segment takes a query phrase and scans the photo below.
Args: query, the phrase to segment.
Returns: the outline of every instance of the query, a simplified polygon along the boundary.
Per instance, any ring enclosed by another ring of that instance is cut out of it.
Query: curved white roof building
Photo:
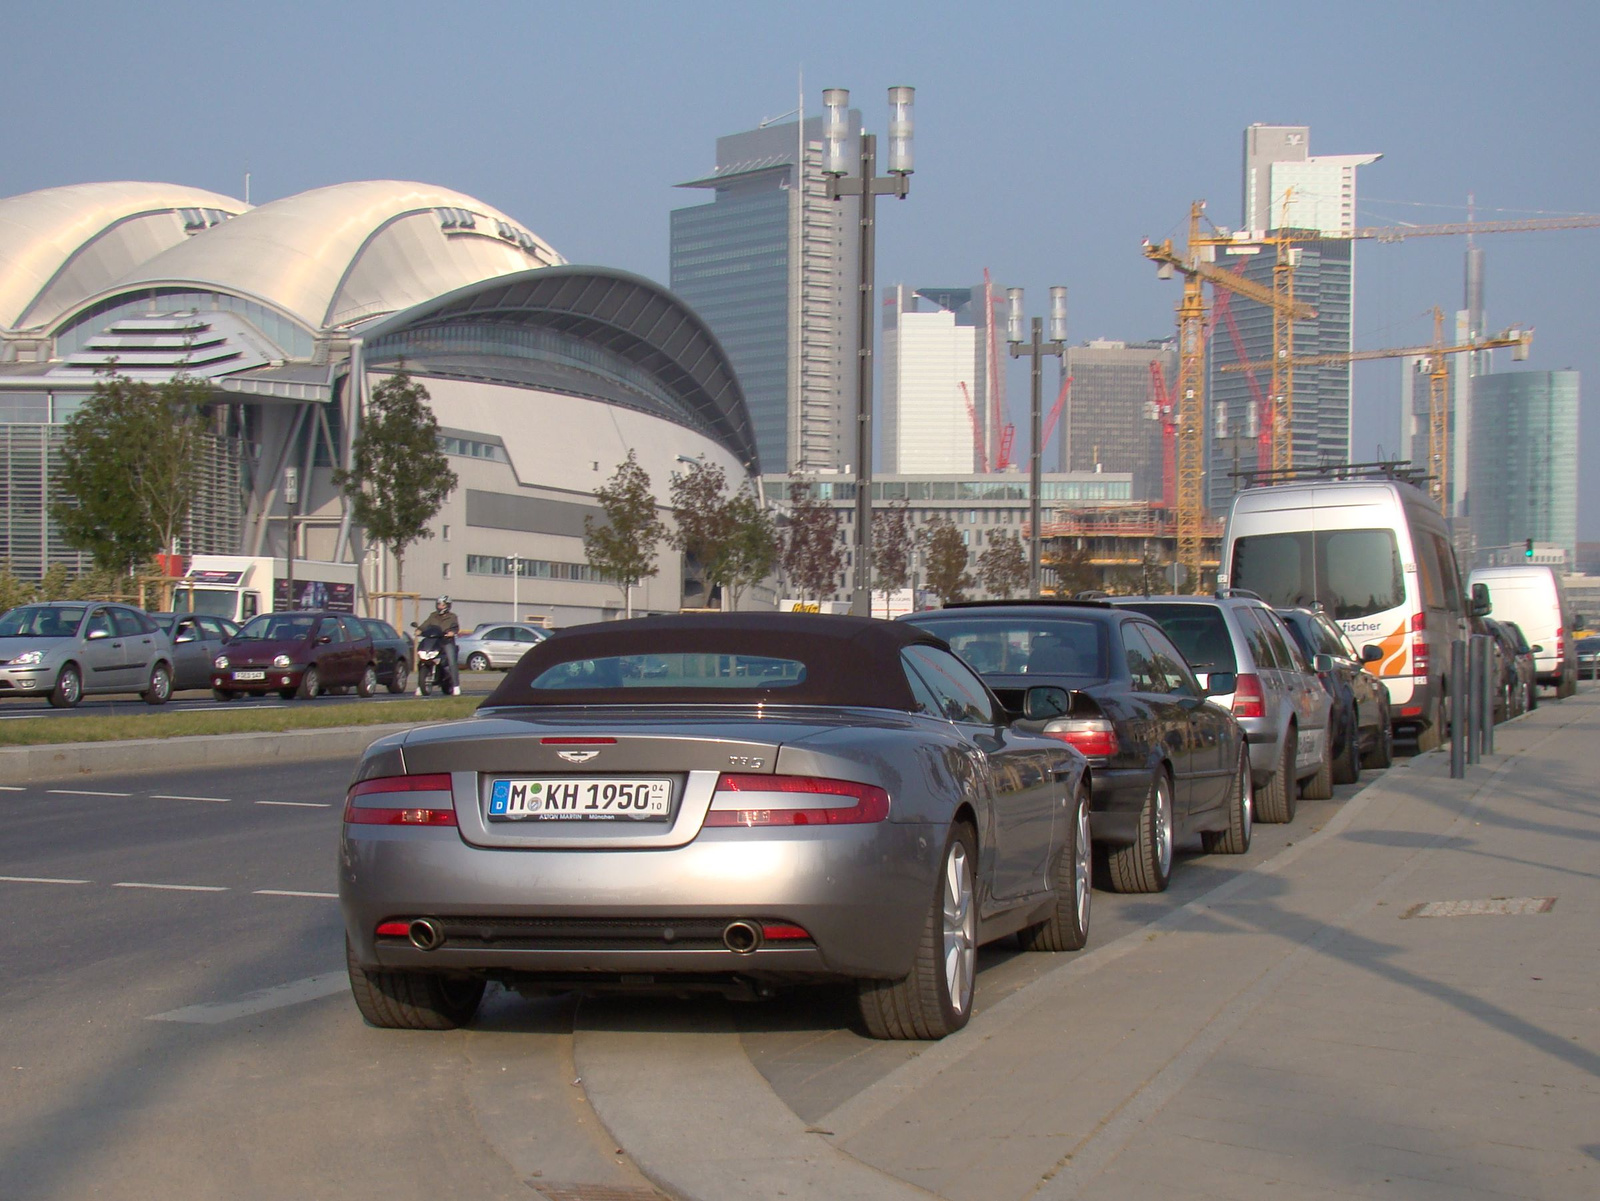
[[[407,181],[361,181],[320,188],[252,207],[209,193],[157,184],[80,185],[0,200],[0,557],[28,576],[79,557],[51,531],[48,462],[62,430],[112,362],[119,374],[156,383],[180,374],[209,382],[215,391],[217,441],[185,549],[194,552],[281,556],[288,546],[281,483],[292,466],[300,479],[297,557],[368,563],[373,592],[393,587],[382,556],[372,558],[331,475],[347,458],[371,390],[403,365],[426,389],[460,485],[438,517],[438,538],[414,545],[406,557],[406,587],[451,592],[469,623],[481,592],[505,609],[518,580],[533,581],[520,594],[563,622],[600,617],[621,604],[619,591],[588,568],[581,544],[585,520],[600,515],[592,494],[634,450],[663,498],[683,464],[717,464],[737,483],[758,473],[756,445],[741,388],[722,348],[701,319],[661,285],[611,268],[570,266],[550,244],[505,213],[459,191]],[[642,607],[669,611],[708,600],[674,555],[663,556],[662,573],[643,587]]]

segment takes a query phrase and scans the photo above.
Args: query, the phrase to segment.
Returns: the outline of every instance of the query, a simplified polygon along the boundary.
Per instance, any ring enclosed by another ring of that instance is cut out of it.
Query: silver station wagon
[[[935,634],[907,624],[820,615],[708,613],[605,623],[556,632],[529,651],[471,719],[392,735],[373,743],[358,765],[345,808],[339,878],[352,990],[362,1015],[375,1026],[445,1029],[470,1020],[490,979],[527,991],[630,987],[762,995],[788,983],[837,981],[855,988],[865,1030],[879,1038],[937,1038],[964,1025],[971,1013],[977,945],[1015,932],[1033,950],[1077,950],[1087,938],[1091,872],[1086,761],[1073,747],[1015,727],[988,688]]]

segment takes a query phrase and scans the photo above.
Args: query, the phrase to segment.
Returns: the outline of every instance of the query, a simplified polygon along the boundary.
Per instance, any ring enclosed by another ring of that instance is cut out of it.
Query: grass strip
[[[315,702],[298,702],[286,708],[251,710],[245,701],[237,709],[194,712],[150,710],[136,714],[113,716],[43,718],[36,720],[0,722],[0,747],[112,741],[206,735],[288,731],[386,724],[435,722],[468,716],[482,700],[483,696],[462,696],[368,704],[355,703],[320,705]]]

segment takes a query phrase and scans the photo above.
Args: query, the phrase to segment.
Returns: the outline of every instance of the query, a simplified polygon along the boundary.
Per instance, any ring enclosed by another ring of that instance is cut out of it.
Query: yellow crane
[[[1176,524],[1178,561],[1188,572],[1188,586],[1197,593],[1201,590],[1202,529],[1207,507],[1203,493],[1204,440],[1205,314],[1203,282],[1268,306],[1275,314],[1275,361],[1273,375],[1273,434],[1275,443],[1281,427],[1287,439],[1288,421],[1284,406],[1292,404],[1292,322],[1316,317],[1316,309],[1293,299],[1291,278],[1288,295],[1215,265],[1212,260],[1218,247],[1242,247],[1252,252],[1259,243],[1223,231],[1201,232],[1205,201],[1195,201],[1191,206],[1187,245],[1180,255],[1169,238],[1158,245],[1145,240],[1143,255],[1158,264],[1158,276],[1169,279],[1175,272],[1184,275],[1184,291],[1177,307],[1180,363],[1175,397],[1176,441]],[[1279,327],[1286,329],[1288,341],[1279,347]]]
[[[1532,337],[1532,329],[1511,328],[1493,336],[1476,338],[1466,343],[1444,345],[1444,312],[1436,306],[1433,311],[1435,332],[1432,344],[1330,353],[1290,358],[1287,367],[1294,368],[1416,356],[1426,358],[1430,381],[1429,412],[1429,492],[1443,510],[1447,495],[1449,475],[1447,383],[1448,379],[1447,356],[1508,347],[1513,349],[1515,360],[1526,360]],[[1251,371],[1276,366],[1278,360],[1259,360],[1218,365],[1219,372]]]

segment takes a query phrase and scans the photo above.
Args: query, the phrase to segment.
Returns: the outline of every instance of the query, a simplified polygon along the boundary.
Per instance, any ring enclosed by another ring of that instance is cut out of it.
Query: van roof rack
[[[1248,589],[1236,588],[1223,588],[1216,590],[1215,595],[1217,599],[1240,598],[1262,601],[1264,599],[1257,593]]]
[[[1386,479],[1421,487],[1434,477],[1408,460],[1396,459],[1357,463],[1324,463],[1309,467],[1297,467],[1290,469],[1242,469],[1229,472],[1229,477],[1241,480],[1246,488],[1283,483],[1372,479]]]

